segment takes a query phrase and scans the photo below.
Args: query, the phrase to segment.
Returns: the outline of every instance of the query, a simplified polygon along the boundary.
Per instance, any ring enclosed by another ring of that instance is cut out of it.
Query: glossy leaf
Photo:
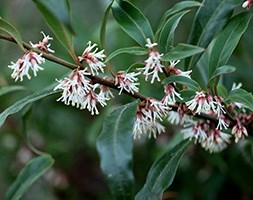
[[[208,85],[210,85],[213,80],[218,77],[224,74],[226,74],[234,72],[236,69],[236,67],[228,65],[224,65],[226,66],[222,66],[216,69],[212,75],[208,82]]]
[[[3,125],[6,119],[9,115],[14,114],[18,112],[26,106],[36,101],[53,94],[58,93],[58,91],[53,91],[53,87],[54,88],[56,84],[54,84],[40,91],[33,93],[33,94],[23,98],[15,103],[5,110],[0,114],[0,127]]]
[[[190,89],[196,91],[200,89],[200,88],[199,84],[195,81],[185,76],[179,75],[172,75],[166,78],[161,82],[164,84],[171,83],[175,82],[186,86]]]
[[[100,33],[100,44],[102,49],[105,49],[106,47],[105,40],[106,34],[106,30],[107,20],[111,9],[112,3],[113,5],[114,0],[112,0],[112,1],[108,6],[105,12],[104,13],[101,26]]]
[[[117,109],[110,114],[106,117],[103,124],[101,133],[97,140],[97,147],[101,160],[101,167],[107,181],[109,185],[111,191],[115,199],[126,200],[131,198],[133,194],[133,182],[134,178],[133,173],[131,168],[133,143],[132,140],[132,132],[135,119],[135,115],[137,110],[137,102],[133,102],[133,103],[125,105]]]
[[[219,65],[220,66],[225,65],[236,47],[241,37],[246,30],[248,26],[250,20],[252,16],[246,12],[239,14],[232,18],[222,32],[220,33],[216,39],[212,48],[209,60],[209,77],[212,75]]]
[[[33,0],[35,3],[37,7],[45,19],[51,29],[54,33],[55,35],[62,44],[68,51],[75,61],[77,59],[72,46],[72,37],[69,30],[64,26],[64,24],[51,9],[47,6],[46,1],[40,0]]]
[[[189,43],[203,48],[207,48],[207,47],[216,35],[221,31],[228,21],[232,15],[235,8],[239,6],[241,6],[242,2],[241,0],[203,0],[203,6],[199,8],[199,9],[195,17],[194,24],[192,28],[192,31],[189,39]],[[201,55],[201,54],[198,55],[186,60],[186,66],[188,66],[187,70],[188,69],[195,67],[196,64]]]
[[[124,31],[138,43],[142,46],[145,46],[147,37],[148,39],[149,37],[153,43],[154,39],[154,35],[151,27],[149,22],[146,17],[142,14],[140,10],[131,3],[123,0],[119,2],[115,1],[114,2],[112,6],[112,9],[114,17]]]
[[[164,61],[180,60],[200,53],[204,51],[205,49],[196,46],[185,44],[178,44],[177,46],[168,53],[163,56],[162,59]]]
[[[231,91],[230,91],[228,95],[225,100],[227,102],[237,102],[243,104],[244,106],[252,111],[253,111],[253,95],[245,90],[243,89],[236,89]]]
[[[11,92],[20,91],[21,90],[25,90],[26,88],[22,86],[8,86],[0,88],[0,96],[7,94]]]
[[[162,28],[159,38],[158,42],[159,50],[160,52],[167,53],[169,48],[170,48],[173,46],[174,40],[174,34],[177,27],[180,21],[185,14],[189,12],[189,10],[187,11],[180,12],[176,14],[167,20],[163,27]]]
[[[128,53],[126,54],[141,55],[145,55],[149,53],[147,50],[141,47],[124,47],[126,48],[122,48],[117,50],[112,53],[106,58],[105,62],[107,62],[113,58],[121,54]]]
[[[1,30],[6,33],[10,35],[17,43],[22,50],[25,51],[25,50],[22,43],[22,39],[20,33],[18,31],[13,25],[6,21],[1,18],[0,19],[0,30]]]
[[[199,7],[203,5],[203,4],[200,3],[196,1],[184,1],[180,2],[174,5],[173,7],[166,11],[162,17],[157,29],[156,34],[157,37],[158,33],[159,33],[166,22],[167,19],[171,16],[185,9],[188,9],[194,7]]]
[[[54,161],[51,156],[47,155],[37,157],[31,160],[24,168],[10,187],[7,192],[5,198],[5,200],[19,200],[25,193],[36,180],[37,180],[53,165]]]
[[[145,185],[144,186],[135,197],[135,200],[162,200],[162,196],[164,191],[170,186],[175,176],[177,168],[182,157],[190,143],[187,139],[187,141],[182,141],[182,142],[178,144],[167,152],[159,159],[153,164],[148,174]]]

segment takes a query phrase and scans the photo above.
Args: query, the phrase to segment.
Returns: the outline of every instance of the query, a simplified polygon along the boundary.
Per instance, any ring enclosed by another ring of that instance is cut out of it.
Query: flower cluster
[[[242,5],[243,8],[248,8],[249,10],[252,6],[253,2],[253,0],[246,0]]]

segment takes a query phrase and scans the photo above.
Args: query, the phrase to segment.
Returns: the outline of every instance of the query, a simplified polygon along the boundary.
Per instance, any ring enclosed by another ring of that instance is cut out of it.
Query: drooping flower
[[[242,5],[243,8],[248,8],[249,10],[252,6],[253,2],[253,0],[246,0]]]
[[[90,40],[87,44],[88,44],[88,46],[84,51],[82,55],[78,57],[79,61],[81,62],[85,61],[88,64],[92,75],[98,75],[100,70],[103,74],[104,70],[103,68],[106,66],[103,62],[104,58],[106,57],[104,53],[104,50],[102,50],[98,52],[97,53],[98,49],[99,48],[95,48],[98,45],[96,44],[92,44]],[[93,50],[94,48],[96,49],[94,50]]]
[[[181,103],[178,106],[178,107],[177,111],[169,111],[167,120],[172,124],[178,125],[182,125],[186,126],[190,123],[193,124],[193,121],[191,117],[187,114],[186,115],[187,108],[185,104]]]
[[[170,72],[176,75],[180,75],[183,76],[190,78],[191,78],[190,73],[191,75],[192,70],[187,71],[183,71],[179,69],[175,68],[175,66],[181,61],[179,60],[175,61],[170,61],[170,65],[168,69],[169,71]]]
[[[45,62],[45,60],[42,56],[42,54],[37,54],[36,52],[28,51],[15,63],[13,62],[10,63],[13,64],[8,66],[8,67],[13,70],[11,77],[16,81],[20,79],[20,81],[23,81],[23,77],[26,76],[27,76],[28,79],[32,79],[29,73],[30,68],[32,70],[35,77],[37,76],[37,72],[44,69],[45,68],[40,67],[39,65]]]
[[[117,85],[120,90],[119,95],[121,94],[123,90],[125,90],[130,93],[134,94],[134,92],[138,92],[139,90],[139,88],[137,87],[140,83],[137,82],[139,78],[135,77],[141,73],[130,72],[132,73],[127,73],[123,71],[118,71],[115,77],[115,85]]]
[[[152,75],[151,83],[153,84],[156,78],[158,82],[160,79],[158,73],[161,72],[161,73],[163,72],[162,68],[164,67],[161,63],[161,56],[162,58],[163,54],[161,54],[153,48],[158,45],[156,44],[158,43],[151,43],[151,41],[148,37],[146,46],[148,47],[150,51],[148,59],[146,60],[145,61],[146,64],[144,68],[140,68],[138,69],[144,72],[142,73],[146,76],[145,79],[147,82],[149,75]]]
[[[63,80],[58,80],[59,84],[53,89],[56,90],[63,90],[62,95],[57,101],[61,101],[68,105],[76,106],[78,108],[82,109],[83,106],[82,106],[85,100],[85,95],[91,90],[92,86],[87,78],[85,78],[85,75],[90,75],[90,73],[86,69],[82,70],[76,69],[71,72],[71,73],[68,78],[64,78]]]
[[[51,53],[55,53],[55,51],[51,49],[50,50],[51,43],[50,45],[49,40],[53,40],[53,38],[48,35],[48,36],[45,35],[43,31],[41,31],[41,32],[43,36],[44,37],[42,41],[38,41],[40,42],[36,44],[33,44],[31,41],[30,43],[33,48],[35,48],[39,49],[44,52],[49,53],[49,52]]]
[[[207,126],[204,121],[200,121],[196,122],[192,121],[192,126],[186,128],[180,131],[184,134],[184,139],[190,139],[191,141],[193,138],[195,143],[199,142],[200,143],[207,138],[207,134],[205,128]]]
[[[232,133],[235,137],[235,142],[237,143],[242,137],[247,136],[248,136],[248,134],[247,130],[241,123],[239,119],[240,118],[236,118],[237,123],[236,124],[232,129]]]
[[[176,98],[177,96],[180,100],[184,100],[183,99],[179,93],[175,90],[175,86],[171,84],[166,84],[165,87],[165,91],[164,89],[165,94],[164,99],[163,97],[162,102],[166,105],[174,105],[176,102]]]

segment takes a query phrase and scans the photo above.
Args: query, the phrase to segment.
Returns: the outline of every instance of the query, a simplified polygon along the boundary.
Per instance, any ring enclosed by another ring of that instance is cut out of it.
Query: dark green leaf
[[[143,63],[135,63],[131,65],[126,71],[127,73],[135,70],[139,68],[144,68],[145,66],[145,64]]]
[[[246,12],[239,14],[232,18],[224,29],[218,36],[216,39],[212,48],[209,60],[209,77],[212,77],[211,76],[217,68],[219,66],[225,65],[227,62],[238,43],[242,35],[246,30],[248,26],[250,20],[252,16]]]
[[[161,82],[164,84],[171,83],[175,82],[186,86],[190,89],[196,91],[198,91],[200,88],[199,84],[195,81],[185,76],[179,75],[172,75],[166,78]]]
[[[165,190],[170,186],[175,176],[177,168],[182,157],[190,143],[189,141],[183,141],[171,149],[167,152],[159,159],[153,164],[148,174],[146,182],[144,186],[137,195],[136,194],[135,200],[162,200],[162,196],[164,191]]]
[[[192,56],[196,54],[198,54],[204,51],[205,49],[196,46],[185,44],[178,44],[177,46],[168,53],[163,56],[162,59],[164,61],[168,61],[179,60]]]
[[[112,3],[113,5],[114,0],[112,0],[112,1],[107,8],[103,16],[101,27],[100,32],[100,44],[102,49],[105,49],[106,45],[105,43],[106,31],[107,20],[111,9]]]
[[[0,19],[0,30],[1,30],[10,35],[17,43],[22,50],[25,51],[25,50],[22,43],[22,39],[20,34],[17,30],[13,25],[6,21],[1,18]]]
[[[229,19],[232,15],[235,8],[241,5],[242,1],[240,0],[203,0],[203,5],[198,11],[195,18],[194,23],[189,41],[189,43],[198,46],[205,48],[207,48],[207,47],[216,35],[221,31],[228,21]],[[187,70],[188,69],[195,67],[196,64],[201,55],[202,54],[195,56],[188,60],[186,60],[186,66],[188,66]]]
[[[190,89],[185,89],[180,91],[181,96],[183,99],[184,100],[179,100],[179,102],[186,102],[192,99],[193,99],[196,94],[196,92]]]
[[[51,156],[47,155],[37,157],[31,160],[24,168],[20,173],[14,182],[10,187],[7,192],[5,198],[5,200],[19,200],[34,182],[39,178],[53,165],[54,161]]]
[[[51,29],[54,33],[55,35],[62,44],[68,51],[75,61],[77,59],[72,46],[72,37],[70,33],[66,28],[64,25],[64,24],[52,10],[51,7],[49,8],[46,3],[48,1],[38,0],[33,0],[48,24]]]
[[[141,47],[124,47],[126,48],[122,48],[117,50],[112,53],[106,58],[105,62],[107,62],[113,58],[119,55],[124,53],[136,55],[145,55],[149,53],[147,50]]]
[[[174,40],[174,34],[177,27],[181,19],[185,14],[189,12],[189,10],[187,11],[183,11],[175,15],[168,19],[162,28],[159,38],[158,43],[159,48],[160,52],[167,53],[169,48],[170,48],[173,46]]]
[[[97,141],[97,147],[101,160],[101,167],[107,181],[109,185],[111,191],[114,197],[121,200],[126,199],[131,199],[133,192],[133,182],[134,178],[131,167],[133,142],[132,141],[132,132],[136,113],[137,109],[137,102],[133,102],[135,103],[128,104],[117,109],[107,116],[104,121],[101,133]]]
[[[0,96],[7,94],[11,92],[23,90],[27,89],[26,88],[22,86],[8,86],[0,88]]]
[[[210,79],[209,80],[207,85],[209,86],[213,80],[214,79],[224,74],[226,74],[234,72],[236,69],[236,67],[228,65],[227,65],[220,67],[215,70],[212,75]]]
[[[141,13],[142,12],[131,3],[127,1],[119,1],[121,2],[114,1],[112,8],[113,14],[116,20],[124,31],[138,43],[144,47],[146,43],[146,39],[149,38],[153,41],[154,41],[154,35],[151,27],[149,22],[145,16]]]
[[[236,89],[231,91],[230,91],[228,95],[225,100],[227,102],[237,102],[243,104],[244,106],[252,111],[253,111],[253,98],[252,94],[243,89]]]
[[[9,115],[14,114],[18,112],[26,106],[36,101],[53,94],[58,93],[58,91],[53,91],[54,86],[55,88],[56,83],[55,83],[44,89],[22,99],[18,101],[4,111],[0,114],[0,127],[3,125],[6,119]]]
[[[161,19],[160,23],[159,24],[156,32],[156,36],[157,36],[165,23],[168,18],[173,15],[185,9],[188,9],[192,7],[198,7],[204,5],[196,1],[183,1],[181,2],[180,2],[176,4],[171,8],[167,11],[165,13]]]
[[[218,95],[224,98],[228,95],[228,92],[224,85],[220,84],[217,85]]]

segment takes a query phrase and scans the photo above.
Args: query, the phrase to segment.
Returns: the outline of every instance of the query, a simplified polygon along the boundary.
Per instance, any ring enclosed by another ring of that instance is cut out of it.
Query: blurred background
[[[32,105],[29,119],[24,117],[25,111],[19,113],[9,117],[0,131],[0,199],[4,198],[6,190],[26,163],[35,155],[26,144],[27,136],[35,147],[52,155],[55,160],[54,167],[30,188],[23,200],[108,200],[112,199],[99,166],[99,157],[95,147],[96,139],[100,131],[104,116],[117,106],[130,102],[130,98],[123,95],[116,99],[112,100],[106,108],[100,108],[100,115],[92,117],[86,109],[81,111],[75,108],[56,101],[60,94],[57,94],[39,101]],[[194,200],[199,199],[211,200],[220,199],[225,199],[249,200],[253,199],[253,138],[249,138],[231,146],[220,154],[210,154],[199,147],[192,145],[180,164],[176,177],[172,185],[164,195],[164,199]],[[0,113],[21,98],[47,86],[67,73],[68,69],[48,61],[42,66],[46,69],[38,74],[39,76],[28,81],[14,82],[10,77],[11,71],[7,66],[13,61],[15,62],[23,54],[15,44],[0,40],[0,88],[11,85],[22,85],[26,89],[0,96]],[[74,41],[77,55],[81,54],[89,40],[99,43],[99,31],[103,14],[110,0],[72,0],[72,27],[75,33]],[[42,39],[41,31],[53,36],[39,12],[31,0],[0,0],[0,16],[13,24],[20,32],[24,41],[35,43]],[[135,141],[134,150],[134,161],[133,165],[136,182],[136,192],[142,187],[151,164],[169,148],[169,141],[180,138],[179,127],[173,127],[164,121],[167,131],[156,139],[144,139]],[[237,71],[233,74],[226,76],[223,81],[229,91],[233,82],[241,82],[244,89],[253,92],[253,58],[253,24],[251,23],[229,63],[237,67]],[[174,0],[131,0],[149,19],[154,30],[155,29],[163,13],[178,1]],[[107,51],[111,53],[119,48],[136,45],[134,41],[125,34],[110,15],[107,30]],[[176,32],[176,42],[186,42],[190,33],[195,10],[194,8],[182,21]],[[129,55],[121,55],[111,61],[114,71],[126,69],[135,62],[145,60],[145,56],[136,58]],[[149,85],[142,78],[140,90],[144,95],[162,98],[163,90],[160,84]],[[70,57],[55,37],[51,47],[56,51],[55,55],[71,62]],[[27,134],[24,134],[24,121],[27,126]]]

